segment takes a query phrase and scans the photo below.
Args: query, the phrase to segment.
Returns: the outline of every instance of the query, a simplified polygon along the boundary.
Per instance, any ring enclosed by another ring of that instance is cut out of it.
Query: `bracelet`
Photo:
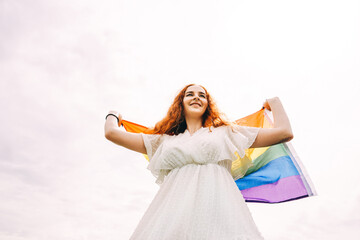
[[[110,115],[114,116],[115,117],[116,117],[118,125],[119,123],[119,118],[114,114],[110,113],[106,115],[108,116],[105,117],[105,120],[107,120],[107,117]]]

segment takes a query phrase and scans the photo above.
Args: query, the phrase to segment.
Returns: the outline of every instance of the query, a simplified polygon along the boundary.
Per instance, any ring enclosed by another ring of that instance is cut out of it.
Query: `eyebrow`
[[[188,93],[194,93],[194,91],[189,91],[185,92],[185,94]],[[203,94],[206,95],[205,92],[199,91],[198,92]]]

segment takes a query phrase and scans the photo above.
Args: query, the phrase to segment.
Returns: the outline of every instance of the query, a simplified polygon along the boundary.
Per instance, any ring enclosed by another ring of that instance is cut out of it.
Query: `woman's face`
[[[205,90],[201,87],[197,85],[193,85],[193,86],[188,87],[185,93],[184,97],[183,102],[185,117],[201,117],[205,112],[207,108],[208,104],[208,103]]]

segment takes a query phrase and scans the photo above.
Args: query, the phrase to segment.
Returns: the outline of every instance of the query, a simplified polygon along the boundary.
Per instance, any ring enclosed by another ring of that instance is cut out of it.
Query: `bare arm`
[[[274,119],[274,128],[268,129],[260,129],[256,139],[250,148],[263,147],[270,146],[276,144],[289,141],[293,139],[293,135],[290,123],[285,111],[279,98],[275,97],[267,100],[268,101],[264,103],[264,107],[272,111]]]
[[[118,126],[117,121],[117,120],[114,116],[110,115],[111,116],[108,116],[104,126],[105,134],[105,138],[112,142],[116,144],[137,152],[141,153],[146,154],[146,149],[143,140],[142,136],[138,133],[131,133],[123,131],[122,132]],[[119,118],[120,123],[122,119],[121,115],[114,111],[110,111],[109,113],[112,113],[119,117]]]

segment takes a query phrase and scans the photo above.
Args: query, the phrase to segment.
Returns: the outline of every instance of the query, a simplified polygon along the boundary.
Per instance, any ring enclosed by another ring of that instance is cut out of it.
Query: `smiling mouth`
[[[198,103],[193,103],[191,104],[190,105],[190,106],[197,105],[200,107],[202,106]]]

